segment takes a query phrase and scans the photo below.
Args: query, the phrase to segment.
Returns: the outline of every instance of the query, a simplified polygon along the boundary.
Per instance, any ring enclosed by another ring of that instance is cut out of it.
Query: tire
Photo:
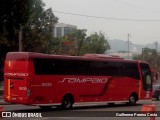
[[[68,96],[65,96],[62,101],[62,106],[61,104],[62,109],[71,109],[73,105],[73,101],[72,97]]]
[[[129,99],[129,105],[133,106],[134,105],[135,105],[137,100],[135,96],[133,95],[131,95]]]

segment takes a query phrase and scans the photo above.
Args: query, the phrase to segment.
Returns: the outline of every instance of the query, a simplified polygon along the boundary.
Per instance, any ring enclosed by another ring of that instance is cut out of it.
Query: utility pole
[[[158,42],[157,41],[155,43],[156,51],[157,53],[158,47]]]
[[[129,59],[130,47],[131,42],[130,41],[131,34],[127,34],[127,47],[128,59]]]

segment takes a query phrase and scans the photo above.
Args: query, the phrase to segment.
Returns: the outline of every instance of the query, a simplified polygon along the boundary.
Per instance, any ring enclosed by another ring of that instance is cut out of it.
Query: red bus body
[[[105,102],[109,103],[120,102],[126,102],[130,101],[132,95],[137,100],[148,100],[152,98],[151,92],[152,86],[151,71],[149,66],[147,63],[138,61],[128,60],[116,57],[108,57],[101,55],[70,56],[58,55],[50,55],[37,53],[25,52],[11,52],[6,55],[4,74],[4,99],[6,102],[22,104],[29,105],[50,106],[55,105],[62,105],[65,97],[69,98],[71,102],[76,104],[81,103],[90,103]],[[148,75],[148,79],[146,82],[145,79],[147,79],[146,75]],[[147,73],[143,75],[144,71]]]

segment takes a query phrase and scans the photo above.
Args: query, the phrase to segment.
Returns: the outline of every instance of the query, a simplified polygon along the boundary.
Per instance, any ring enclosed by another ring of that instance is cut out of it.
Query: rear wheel
[[[71,109],[73,105],[73,98],[70,96],[65,96],[62,101],[61,107],[63,108],[61,109]]]

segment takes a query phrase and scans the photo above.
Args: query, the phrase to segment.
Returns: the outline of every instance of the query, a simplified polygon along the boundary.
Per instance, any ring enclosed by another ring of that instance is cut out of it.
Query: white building
[[[61,23],[59,23],[55,25],[54,30],[54,37],[61,37],[65,35],[69,32],[75,29],[77,29],[77,26],[67,24]]]
[[[129,53],[125,51],[118,51],[120,52],[113,53],[110,55],[115,55],[120,57],[128,59],[132,59],[133,55],[133,53],[129,52]]]

